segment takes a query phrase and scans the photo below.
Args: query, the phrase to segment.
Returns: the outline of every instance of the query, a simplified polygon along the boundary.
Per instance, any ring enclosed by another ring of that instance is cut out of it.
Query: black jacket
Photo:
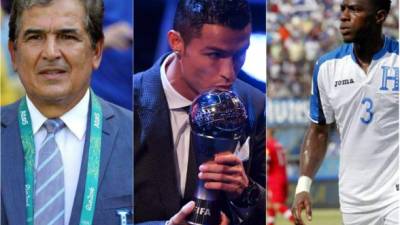
[[[175,170],[172,132],[167,101],[163,90],[160,75],[160,66],[167,55],[163,55],[149,70],[134,75],[134,200],[134,219],[135,223],[150,221],[169,220],[193,195],[195,188],[195,177],[187,180],[185,197],[181,199]],[[266,177],[265,134],[265,95],[237,78],[231,90],[238,94],[246,107],[249,119],[247,134],[250,138],[250,156],[249,161],[243,163],[250,178],[265,188]],[[253,209],[251,219],[241,224],[265,224],[265,198],[262,198],[258,206]],[[235,214],[229,207],[228,201],[224,201],[224,210],[233,222]]]

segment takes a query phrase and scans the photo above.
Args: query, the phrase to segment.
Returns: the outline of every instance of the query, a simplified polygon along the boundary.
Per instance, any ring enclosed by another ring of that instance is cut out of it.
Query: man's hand
[[[226,191],[228,198],[232,200],[238,198],[249,184],[249,180],[246,174],[242,163],[240,159],[231,152],[224,152],[222,153],[216,154],[214,160],[202,164],[199,168],[199,173],[198,177],[205,181],[205,188],[208,189]]]
[[[220,225],[229,225],[230,223],[230,221],[228,217],[222,212],[221,213],[221,220]]]
[[[192,212],[195,206],[195,205],[194,201],[190,201],[182,207],[180,211],[171,218],[166,224],[169,225],[185,225],[189,224],[187,222],[189,216]],[[221,211],[220,225],[229,225],[230,223],[229,218],[222,212]]]
[[[296,194],[292,208],[292,213],[295,219],[295,225],[305,225],[305,224],[301,217],[301,214],[304,208],[306,211],[306,213],[308,221],[310,221],[312,220],[312,216],[311,199],[310,194],[307,192],[301,192],[297,194]]]
[[[190,201],[181,208],[179,212],[174,215],[167,223],[169,225],[187,225],[187,221],[188,217],[192,212],[195,206],[195,205],[194,201]]]

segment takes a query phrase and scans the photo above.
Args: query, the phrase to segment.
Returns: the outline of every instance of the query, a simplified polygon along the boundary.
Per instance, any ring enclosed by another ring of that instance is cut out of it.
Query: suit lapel
[[[113,125],[113,124],[117,124],[113,122],[114,117],[114,113],[110,107],[104,101],[100,99],[103,111],[102,143],[101,158],[100,167],[99,182],[99,186],[100,186],[104,177],[105,173],[106,170],[107,172],[107,168],[106,168],[111,157],[111,155],[114,149],[114,142],[119,129],[118,126]],[[126,138],[130,138],[132,137],[128,137]]]
[[[19,104],[16,104],[14,108],[8,112],[3,111],[2,120],[2,137],[4,138],[2,141],[7,143],[7,145],[2,144],[1,153],[2,171],[1,175],[2,185],[2,192],[3,202],[8,205],[7,210],[9,210],[7,216],[9,224],[26,224],[25,190],[24,189],[25,184],[24,167],[24,157],[17,117],[18,114],[17,109]]]
[[[158,176],[153,178],[158,182],[159,193],[163,207],[168,215],[174,214],[180,207],[180,200],[181,198],[177,183],[177,177],[175,169],[175,161],[172,138],[172,130],[170,122],[170,112],[162,86],[160,75],[160,61],[152,68],[152,72],[143,77],[143,82],[142,86],[147,88],[140,93],[140,107],[138,110],[140,118],[142,122],[142,134],[141,141],[146,139],[147,150],[153,152],[150,154],[154,155],[154,161],[158,162],[157,175]]]
[[[112,118],[115,116],[112,110],[103,100],[98,98],[100,103],[102,107],[103,118],[102,131],[102,141],[100,161],[100,167],[98,187],[98,191],[100,190],[101,186],[109,159],[113,150],[113,144],[119,127],[112,126]],[[91,109],[89,109],[89,113],[86,131],[85,142],[84,149],[79,178],[78,185],[76,191],[72,212],[69,224],[72,225],[79,224],[82,207],[85,188],[86,177],[88,160],[88,153],[90,141],[90,117]],[[99,195],[97,195],[97,199],[96,208],[99,199]]]

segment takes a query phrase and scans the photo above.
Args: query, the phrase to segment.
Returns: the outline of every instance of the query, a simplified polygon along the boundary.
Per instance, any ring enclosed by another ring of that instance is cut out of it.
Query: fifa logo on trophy
[[[229,151],[233,152],[244,134],[247,122],[247,114],[244,106],[237,95],[230,91],[216,90],[212,90],[204,93],[197,97],[192,104],[189,115],[191,130],[191,138],[196,158],[197,166],[214,159],[215,154]],[[187,223],[194,225],[214,225],[219,223],[220,216],[219,195],[219,191],[204,189],[204,181],[198,180],[194,198],[195,204],[195,209]]]

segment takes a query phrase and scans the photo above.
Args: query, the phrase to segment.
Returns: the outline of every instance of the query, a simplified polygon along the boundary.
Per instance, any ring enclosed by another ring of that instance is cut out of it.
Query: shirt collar
[[[166,57],[162,64],[160,68],[161,79],[163,88],[165,93],[168,104],[170,110],[175,109],[180,109],[187,106],[190,106],[192,102],[183,96],[179,93],[175,89],[170,83],[167,77],[166,72],[166,67],[172,60],[174,56],[174,53],[172,53]]]
[[[47,119],[44,115],[40,113],[40,112],[35,106],[32,102],[26,94],[26,97],[27,105],[31,119],[32,127],[32,131],[34,135],[37,133],[43,124]]]
[[[70,110],[61,116],[60,118],[65,124],[72,133],[80,140],[83,138],[86,130],[87,118],[88,112],[89,110],[90,92],[88,88],[83,98],[79,102],[79,103]],[[29,98],[27,95],[26,97],[28,109],[31,117],[32,124],[33,134],[36,134],[42,126],[44,122],[48,119],[39,111]]]
[[[389,41],[387,36],[384,36],[384,43],[382,48],[375,53],[373,55],[372,60],[379,60],[382,56],[386,55],[385,54],[388,50],[388,43]],[[354,51],[354,42],[351,46],[351,56],[354,62],[357,63],[357,59]]]

